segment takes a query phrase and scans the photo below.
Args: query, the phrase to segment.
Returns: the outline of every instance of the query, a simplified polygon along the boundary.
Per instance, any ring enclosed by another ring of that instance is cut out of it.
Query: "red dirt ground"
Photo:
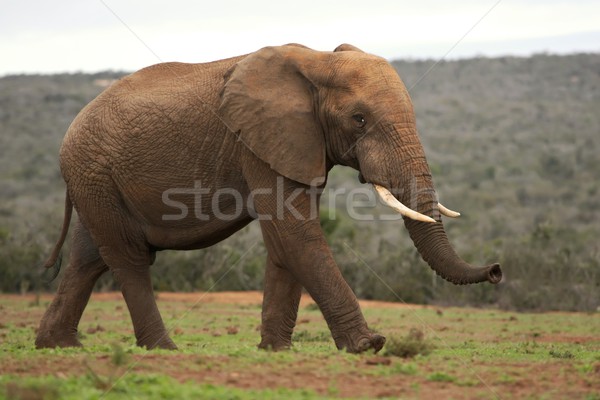
[[[592,372],[588,376],[581,374],[573,364],[562,360],[552,360],[547,362],[515,363],[495,362],[491,365],[476,361],[469,367],[478,374],[469,381],[458,382],[436,382],[425,378],[435,372],[429,363],[420,364],[418,375],[368,373],[370,370],[405,363],[402,359],[368,355],[354,359],[339,358],[332,367],[332,358],[322,359],[297,354],[283,368],[280,364],[269,363],[251,368],[235,368],[234,359],[228,356],[206,357],[175,352],[171,354],[133,355],[127,368],[122,367],[117,376],[128,371],[139,373],[159,373],[169,375],[182,382],[189,381],[255,389],[283,387],[291,389],[310,389],[322,395],[375,398],[379,397],[438,398],[470,399],[475,398],[498,398],[505,399],[539,397],[542,393],[545,398],[582,398],[600,394],[600,363],[594,364]],[[86,354],[81,356],[63,356],[24,358],[7,358],[0,367],[0,373],[35,376],[51,373],[59,377],[84,374],[88,366],[101,376],[107,376],[116,372],[109,355],[94,356]],[[162,293],[158,295],[161,302],[209,303],[247,305],[260,305],[262,301],[262,292],[176,293]],[[425,306],[369,301],[360,301],[362,308],[416,309]],[[92,302],[122,300],[121,293],[98,293],[93,295]],[[31,321],[38,321],[42,311],[34,312],[30,309],[20,313],[24,326],[29,326]],[[554,342],[587,342],[590,338],[562,337],[558,334],[542,338]],[[303,296],[301,308],[313,302],[309,296]],[[50,301],[52,297],[43,295],[41,301]],[[0,294],[0,298],[18,297]]]

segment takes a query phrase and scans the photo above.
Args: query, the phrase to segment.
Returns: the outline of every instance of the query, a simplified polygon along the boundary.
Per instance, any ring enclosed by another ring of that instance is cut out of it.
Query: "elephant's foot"
[[[178,349],[175,343],[171,339],[166,332],[164,334],[151,338],[138,339],[136,344],[140,347],[144,347],[150,350],[155,349],[176,350]]]
[[[291,348],[291,339],[283,339],[278,337],[268,336],[263,336],[259,345],[258,344],[258,348],[266,350],[277,351],[287,350]]]
[[[356,336],[344,335],[334,338],[337,348],[341,350],[344,349],[349,353],[360,353],[372,350],[376,353],[382,349],[386,341],[385,337],[375,333],[369,333]]]
[[[81,343],[77,338],[77,331],[73,332],[65,333],[49,331],[42,331],[40,330],[37,335],[35,342],[36,349],[49,348],[54,348],[58,347],[62,348],[71,347],[84,347]]]

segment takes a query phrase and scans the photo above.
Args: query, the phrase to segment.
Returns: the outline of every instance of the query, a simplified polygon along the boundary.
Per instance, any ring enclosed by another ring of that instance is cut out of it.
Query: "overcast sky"
[[[433,0],[408,1],[352,0],[336,1],[316,0],[293,1],[279,0],[223,0],[210,2],[179,0],[52,0],[4,1],[0,9],[0,76],[15,73],[38,73],[113,70],[134,70],[162,61],[203,62],[250,52],[264,46],[296,42],[321,50],[332,50],[340,43],[351,43],[367,51],[390,59],[405,58],[460,58],[476,56],[521,55],[544,52],[557,53],[600,52],[600,1],[594,0],[534,0],[530,1],[496,0],[461,1]]]

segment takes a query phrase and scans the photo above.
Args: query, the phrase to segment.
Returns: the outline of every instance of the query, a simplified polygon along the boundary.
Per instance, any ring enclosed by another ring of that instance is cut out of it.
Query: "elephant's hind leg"
[[[88,302],[95,283],[100,276],[107,270],[107,266],[101,258],[97,248],[91,239],[89,232],[77,221],[72,237],[70,259],[53,301],[42,318],[38,331],[35,343],[37,348],[71,347],[80,347],[81,345],[77,337],[77,328],[83,312]]]
[[[282,268],[274,264],[273,259],[269,256],[267,262],[265,278],[263,304],[262,311],[261,342],[258,347],[264,349],[281,350],[291,347],[291,340],[294,327],[296,322],[302,287],[288,270]]]
[[[162,320],[155,300],[149,270],[154,254],[149,248],[143,228],[137,219],[129,213],[122,196],[107,175],[94,175],[95,181],[84,182],[87,186],[81,187],[77,197],[73,197],[74,204],[78,205],[78,213],[90,227],[90,231],[98,247],[100,255],[118,283],[130,313],[138,345],[150,349],[157,347],[169,349],[177,348],[169,337]]]

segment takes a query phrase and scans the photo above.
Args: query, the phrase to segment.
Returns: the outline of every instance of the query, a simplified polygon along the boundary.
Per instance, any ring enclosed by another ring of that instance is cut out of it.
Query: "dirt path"
[[[250,305],[258,305],[262,304],[263,293],[258,291],[243,291],[233,292],[194,292],[190,293],[174,292],[161,292],[157,294],[158,298],[165,301],[177,301],[191,303],[212,303],[227,304]],[[390,302],[363,300],[359,300],[361,307],[366,308],[414,309],[421,308],[428,308],[428,306]],[[93,293],[90,301],[107,301],[122,300],[123,298],[120,292],[109,292],[105,293]],[[300,306],[303,307],[314,303],[309,294],[303,294]],[[42,294],[40,300],[47,301],[52,301],[53,295],[49,294]],[[4,294],[0,294],[0,299],[5,298],[15,298],[16,295]],[[35,297],[34,295],[16,296],[33,301]]]

